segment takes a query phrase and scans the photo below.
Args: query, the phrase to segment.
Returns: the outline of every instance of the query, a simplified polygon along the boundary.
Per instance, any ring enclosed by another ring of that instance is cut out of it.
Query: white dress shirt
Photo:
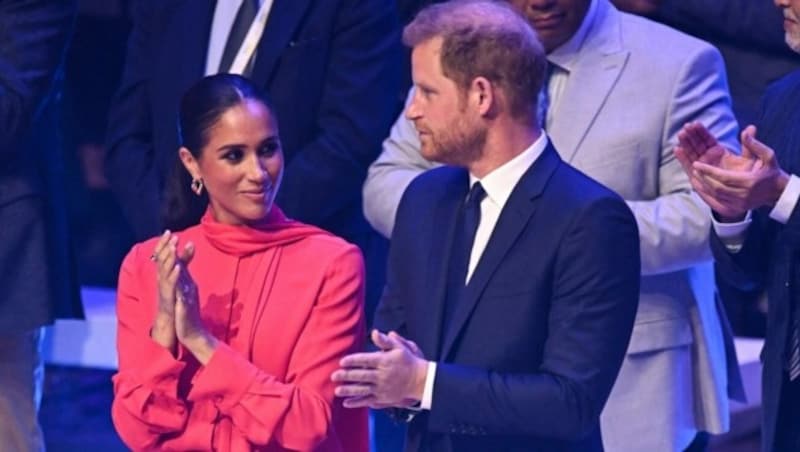
[[[547,87],[549,99],[545,124],[546,131],[552,124],[552,118],[556,117],[559,101],[566,86],[569,74],[574,68],[577,62],[577,56],[596,20],[597,0],[592,0],[582,23],[580,27],[570,39],[547,55],[547,59],[551,66],[551,74]]]
[[[243,0],[225,0],[223,1],[217,1],[214,11],[209,38],[206,61],[205,72],[206,76],[219,73],[219,68],[230,31],[235,20],[235,18]]]
[[[517,184],[529,167],[534,164],[547,146],[548,140],[546,134],[542,133],[539,138],[521,153],[480,179],[470,174],[470,189],[475,182],[480,182],[486,193],[480,205],[481,216],[471,250],[467,275],[465,283],[468,283],[489,241],[503,208]],[[436,363],[429,361],[423,395],[419,408],[430,410],[432,406],[433,389],[436,371]]]
[[[205,69],[205,75],[212,75],[220,72],[219,68],[229,35],[239,9],[244,0],[225,0],[216,2],[209,37]],[[258,5],[261,5],[262,1],[258,0]]]

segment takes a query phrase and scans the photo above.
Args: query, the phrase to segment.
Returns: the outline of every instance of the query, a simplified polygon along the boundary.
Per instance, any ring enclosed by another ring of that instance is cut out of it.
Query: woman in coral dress
[[[188,91],[181,102],[179,163],[167,192],[165,218],[174,231],[135,245],[121,265],[117,299],[119,371],[114,377],[113,423],[124,442],[134,450],[292,451],[332,451],[359,452],[368,450],[367,411],[344,409],[335,395],[330,376],[343,356],[359,349],[364,338],[362,257],[356,247],[324,231],[286,218],[274,201],[283,173],[283,158],[276,120],[267,101],[249,81],[236,75],[223,74],[204,78]]]

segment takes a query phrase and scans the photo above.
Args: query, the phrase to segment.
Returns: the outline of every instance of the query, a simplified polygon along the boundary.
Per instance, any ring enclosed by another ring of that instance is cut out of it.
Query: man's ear
[[[189,173],[193,179],[202,179],[202,177],[197,160],[195,158],[189,150],[185,147],[181,147],[179,150],[179,157],[184,167]]]
[[[470,100],[476,105],[478,113],[482,116],[484,116],[496,110],[496,104],[497,100],[495,88],[493,84],[489,80],[484,77],[477,77],[471,82],[470,89]]]

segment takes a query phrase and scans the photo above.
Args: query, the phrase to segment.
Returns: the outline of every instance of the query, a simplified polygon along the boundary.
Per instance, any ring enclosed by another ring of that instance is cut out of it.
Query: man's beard
[[[785,41],[788,46],[796,53],[800,53],[800,34],[791,32],[786,30],[785,37]]]
[[[470,124],[463,118],[459,118],[451,123],[448,127],[442,129],[437,138],[433,134],[429,135],[431,150],[431,159],[441,163],[465,167],[478,160],[482,157],[487,135],[487,129],[479,124]]]

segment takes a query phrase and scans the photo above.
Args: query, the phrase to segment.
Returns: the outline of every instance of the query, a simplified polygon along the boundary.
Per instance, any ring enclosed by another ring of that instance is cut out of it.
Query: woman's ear
[[[202,176],[200,172],[199,166],[197,161],[190,151],[185,147],[181,147],[179,150],[179,157],[184,167],[189,173],[192,179],[202,179]]]

